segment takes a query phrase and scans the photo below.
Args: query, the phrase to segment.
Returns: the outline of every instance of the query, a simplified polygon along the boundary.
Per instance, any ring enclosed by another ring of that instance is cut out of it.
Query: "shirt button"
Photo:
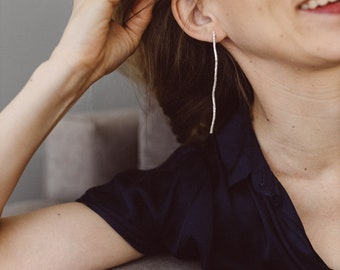
[[[259,184],[260,187],[264,187],[265,185],[265,180],[264,176],[262,176]]]

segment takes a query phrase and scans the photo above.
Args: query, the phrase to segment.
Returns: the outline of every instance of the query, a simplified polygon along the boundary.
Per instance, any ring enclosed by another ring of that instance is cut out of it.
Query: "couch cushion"
[[[105,112],[70,114],[64,118],[53,131],[47,139],[46,144],[46,195],[48,199],[67,201],[74,200],[84,193],[88,188],[105,183],[110,180],[114,175],[120,171],[137,167],[137,135],[138,119],[136,110],[130,109]]]
[[[151,99],[150,102],[146,102],[142,104],[142,108],[141,112],[139,116],[139,167],[142,169],[148,169],[156,167],[165,161],[169,156],[179,145],[169,125],[169,121],[158,104],[155,100]]]
[[[26,201],[13,202],[6,205],[4,209],[3,214],[4,217],[9,216],[13,216],[22,214],[36,210],[42,208],[54,205],[58,202],[54,201],[46,200],[24,200]]]

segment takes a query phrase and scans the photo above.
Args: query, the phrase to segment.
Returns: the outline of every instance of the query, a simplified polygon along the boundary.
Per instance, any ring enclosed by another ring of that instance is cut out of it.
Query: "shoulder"
[[[197,172],[208,169],[209,163],[206,155],[206,151],[202,148],[191,146],[181,146],[175,150],[166,161],[157,168],[153,170],[169,170],[169,171],[173,170],[178,171],[179,168],[185,171]]]
[[[205,182],[208,181],[210,168],[205,150],[198,147],[188,146],[180,146],[170,155],[168,159],[159,166],[155,168],[147,170],[134,170],[126,171],[117,175],[112,183],[118,183],[129,186],[129,189],[137,189],[141,188],[142,192],[146,192],[150,189],[154,191],[156,188],[161,195],[163,191],[168,194],[170,190],[176,189],[176,192],[182,192],[181,189],[185,191],[188,196],[191,190],[193,192]]]
[[[204,150],[188,146],[182,146],[177,149],[163,164],[156,168],[149,170],[131,170],[116,175],[112,181],[102,186],[93,188],[86,192],[78,201],[85,204],[96,212],[102,217],[125,239],[140,252],[144,254],[153,253],[160,250],[160,235],[172,235],[163,239],[170,247],[182,230],[183,225],[188,220],[188,216],[198,201],[208,202],[203,198],[209,198],[211,189],[206,187],[209,183],[209,167],[205,159]]]

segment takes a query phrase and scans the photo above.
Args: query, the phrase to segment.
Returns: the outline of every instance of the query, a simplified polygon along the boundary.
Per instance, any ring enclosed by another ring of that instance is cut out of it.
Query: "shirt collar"
[[[251,176],[256,189],[266,194],[272,193],[273,187],[273,181],[268,181],[268,179],[273,179],[273,175],[263,155],[253,129],[249,113],[241,110],[232,116],[222,129],[216,136],[216,142],[218,151],[227,174],[228,182],[230,187],[235,185],[248,178]]]

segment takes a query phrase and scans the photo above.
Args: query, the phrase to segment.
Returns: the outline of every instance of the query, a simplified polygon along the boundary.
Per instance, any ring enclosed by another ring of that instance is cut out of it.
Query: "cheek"
[[[266,9],[258,7],[253,10],[248,12],[241,16],[233,16],[231,21],[235,22],[234,23],[226,25],[229,40],[227,40],[226,45],[228,47],[232,46],[237,48],[240,51],[249,55],[259,56],[260,58],[276,57],[281,54],[287,56],[288,52],[293,52],[296,45],[296,34],[292,34],[296,31],[292,18],[288,18],[286,14],[282,14],[282,10],[278,9]]]
[[[243,50],[260,49],[264,45],[268,43],[272,39],[279,37],[281,36],[276,26],[274,19],[271,15],[266,12],[260,7],[253,5],[252,8],[245,10],[242,5],[233,5],[233,9],[224,9],[228,11],[220,12],[220,20],[224,31],[227,35],[230,42],[235,43],[233,44]]]
[[[277,3],[276,0],[274,2],[263,0],[220,0],[224,1],[218,9],[220,20],[224,28],[225,33],[227,33],[230,42],[240,49],[249,52],[265,54],[269,48],[277,48],[285,38],[285,33],[288,29],[288,25],[291,24],[291,19],[287,18],[288,14],[290,16],[287,12],[283,12],[284,9],[281,2]]]
[[[267,23],[257,20],[256,24],[253,20],[249,19],[247,21],[243,20],[236,26],[228,32],[228,46],[234,46],[245,53],[250,54],[260,55],[269,53],[269,51],[275,51],[279,48],[277,44],[281,44],[285,37],[284,33],[275,27]]]
[[[219,17],[227,37],[222,44],[232,53],[242,54],[250,58],[274,59],[276,58],[285,61],[289,56],[294,54],[295,49],[298,44],[298,40],[296,36],[297,29],[294,25],[294,19],[290,13],[284,11],[283,6],[273,5],[271,1],[269,4],[265,1],[256,0],[238,0],[236,4],[230,4],[228,9],[227,4],[220,8]],[[246,1],[248,9],[243,9]]]

